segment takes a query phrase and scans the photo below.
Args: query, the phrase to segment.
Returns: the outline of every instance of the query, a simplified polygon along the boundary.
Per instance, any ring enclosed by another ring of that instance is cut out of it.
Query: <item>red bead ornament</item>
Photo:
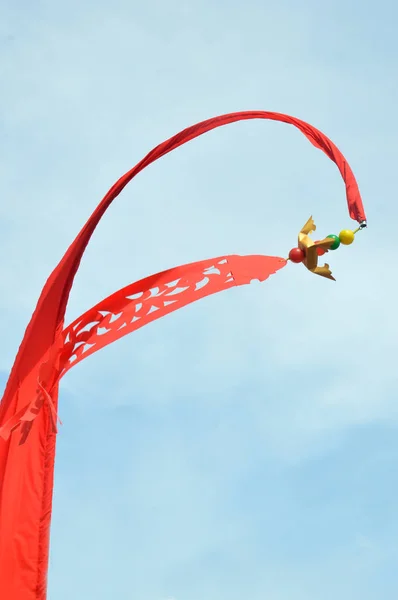
[[[304,260],[305,256],[304,251],[299,248],[294,248],[290,250],[289,255],[289,259],[294,263],[300,263]]]

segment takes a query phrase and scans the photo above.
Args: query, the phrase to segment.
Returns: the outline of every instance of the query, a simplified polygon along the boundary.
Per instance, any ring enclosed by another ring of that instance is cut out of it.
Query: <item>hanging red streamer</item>
[[[0,406],[0,425],[3,437],[0,441],[0,598],[6,600],[45,600],[46,596],[56,437],[56,415],[58,408],[58,386],[60,359],[65,358],[71,347],[65,346],[64,317],[70,291],[84,251],[98,223],[112,202],[135,176],[152,163],[178,147],[211,130],[238,121],[252,119],[267,119],[291,124],[300,130],[314,146],[323,151],[337,166],[345,184],[349,215],[360,223],[366,219],[358,186],[352,171],[345,158],[329,138],[304,121],[277,112],[249,111],[228,114],[207,120],[186,129],[156,147],[133,168],[115,183],[102,200],[46,282],[17,354]],[[69,343],[76,343],[77,336],[84,345],[94,340],[97,349],[101,345],[98,327],[101,323],[109,329],[106,340],[120,337],[111,326],[111,318],[95,319],[92,328],[86,336],[80,328],[69,330]],[[81,360],[83,351],[75,347],[65,364],[65,372],[71,366],[70,360],[74,355],[76,362]],[[147,312],[139,318],[154,320]],[[133,304],[123,306],[123,311],[132,310]],[[14,428],[19,428],[19,435],[11,434]],[[171,312],[163,305],[160,310]],[[119,302],[114,295],[112,302]]]

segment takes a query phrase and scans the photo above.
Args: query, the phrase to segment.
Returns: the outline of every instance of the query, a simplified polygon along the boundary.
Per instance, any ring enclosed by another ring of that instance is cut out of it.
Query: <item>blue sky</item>
[[[3,3],[0,35],[2,92],[0,98],[0,246],[2,255],[0,286],[0,381],[2,388],[43,283],[108,187],[157,143],[196,121],[225,112],[250,109],[279,110],[307,120],[327,133],[346,154],[360,183],[370,226],[352,245],[330,256],[336,283],[312,276],[292,264],[265,283],[220,294],[158,321],[96,354],[70,372],[62,383],[53,521],[48,600],[125,600],[307,600],[313,598],[348,600],[395,600],[398,594],[397,439],[397,340],[395,255],[398,72],[397,7],[394,1],[279,2],[245,1],[51,2]],[[144,171],[112,206],[89,245],[70,298],[68,322],[111,292],[143,276],[175,265],[227,253],[287,254],[304,222],[312,213],[322,236],[349,226],[342,183],[335,167],[293,128],[277,123],[253,122],[233,125],[191,143]]]

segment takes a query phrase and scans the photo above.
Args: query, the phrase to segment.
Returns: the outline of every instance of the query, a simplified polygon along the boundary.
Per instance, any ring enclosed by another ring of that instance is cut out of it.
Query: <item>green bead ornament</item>
[[[340,240],[338,236],[333,234],[329,235],[326,237],[333,239],[334,241],[330,248],[330,250],[335,250],[339,248],[340,244]]]

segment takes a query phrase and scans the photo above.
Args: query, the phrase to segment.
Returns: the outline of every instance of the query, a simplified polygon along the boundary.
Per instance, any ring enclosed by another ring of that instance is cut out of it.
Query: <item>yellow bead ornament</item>
[[[355,233],[351,230],[342,230],[339,235],[340,242],[344,245],[348,245],[352,244],[355,238]]]

